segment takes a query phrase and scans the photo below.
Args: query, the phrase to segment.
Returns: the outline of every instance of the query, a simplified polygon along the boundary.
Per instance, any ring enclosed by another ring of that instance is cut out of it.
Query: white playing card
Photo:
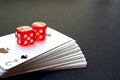
[[[39,42],[39,41],[34,43],[33,45],[29,46],[23,47],[17,44],[15,36],[15,33],[0,37],[0,62],[1,60],[0,67],[0,73],[1,77],[6,77],[19,74],[36,71],[45,71],[58,70],[65,69],[80,68],[85,67],[87,66],[87,62],[84,55],[81,50],[78,44],[71,38],[55,30],[48,27],[47,30],[47,34],[51,35],[52,36],[47,36],[45,41]],[[25,59],[21,59],[21,55],[27,55],[27,58]]]
[[[80,52],[77,53],[75,53],[76,52],[76,50],[72,51],[72,53],[74,53],[74,54],[70,54],[70,52],[68,52],[66,53],[67,55],[61,53],[63,56],[62,58],[61,55],[56,56],[56,58],[53,58],[53,59],[50,58],[50,59],[46,59],[45,57],[44,59],[37,60],[37,63],[38,63],[38,61],[39,61],[40,64],[35,64],[36,62],[32,62],[32,63],[28,64],[29,68],[33,68],[33,67],[36,67],[37,65],[40,65],[40,67],[43,67],[48,65],[57,64],[57,63],[62,63],[65,62],[65,60],[70,59],[70,60],[67,61],[73,60],[74,57],[79,57],[80,58],[84,57],[83,55],[80,55]],[[44,59],[46,59],[45,61]],[[32,66],[30,66],[31,64]],[[80,57],[80,56],[82,56]],[[77,58],[76,58],[77,59]],[[75,60],[75,59],[74,60]],[[34,64],[34,65],[33,65]]]
[[[23,63],[20,65],[14,68],[20,67],[19,68],[26,65],[30,64],[34,64],[36,62],[34,61],[38,61],[40,58],[41,61],[47,58],[48,60],[49,56],[51,58],[50,56],[52,55],[53,56],[58,54],[62,54],[60,53],[65,52],[73,49],[78,47],[78,45],[73,42],[75,41],[71,41],[67,43],[58,47],[51,50],[50,51],[40,55],[30,60],[25,62],[26,63]],[[33,61],[34,63],[32,63]]]
[[[54,59],[49,61],[43,62],[43,65],[41,61],[43,60],[39,60],[39,63],[37,59],[36,63],[26,65],[23,70],[22,66],[20,69],[20,66],[17,70],[16,68],[16,72],[14,69],[13,72],[11,71],[12,72],[8,74],[10,75],[14,73],[14,75],[22,73],[31,72],[32,71],[41,70],[45,69],[44,70],[48,69],[46,70],[52,70],[52,68],[57,69],[69,69],[72,67],[75,68],[79,68],[87,66],[86,65],[86,61],[83,54],[81,53],[75,53],[67,55],[65,57],[61,57],[55,60]],[[67,66],[67,65],[69,64],[69,66],[68,67],[64,67]],[[72,64],[74,64],[78,65],[76,66]],[[79,64],[80,62],[82,64]],[[55,68],[58,67],[60,68]],[[77,62],[78,64],[76,64]],[[71,67],[69,67],[70,65]]]
[[[0,47],[3,48],[8,48],[10,49],[9,53],[5,54],[0,54],[0,61],[3,61],[0,64],[0,66],[4,69],[8,69],[12,68],[33,58],[50,50],[66,43],[72,40],[72,39],[54,30],[50,28],[47,28],[47,33],[51,34],[51,37],[47,37],[47,39],[45,41],[41,42],[37,42],[31,46],[27,47],[23,47],[17,44],[16,41],[14,33],[12,34],[1,37],[0,38]],[[27,54],[28,56],[28,58],[26,59],[21,59],[21,55],[24,55],[22,54]]]
[[[9,73],[5,75],[9,76],[7,75],[13,75],[25,73],[35,71],[41,71],[39,70],[43,71],[42,70],[46,71],[47,70],[48,71],[53,70],[66,69],[72,69],[72,67],[75,68],[79,68],[86,67],[86,63],[87,64],[85,60],[85,58],[81,58],[83,59],[79,59],[67,61],[61,63],[50,65],[44,67],[38,66],[36,65],[35,67],[28,69],[24,69],[24,68],[20,70],[12,71]],[[76,57],[77,57],[77,56],[76,55]],[[39,62],[38,61],[38,63],[39,63]],[[74,64],[75,64],[75,65],[74,66]],[[27,67],[27,66],[26,65],[26,67]]]
[[[58,54],[61,54],[62,53],[64,55],[64,53],[61,52],[66,52],[75,48],[77,48],[79,46],[74,43],[73,43],[73,41],[70,41],[69,43],[67,43],[61,46],[56,48],[56,49],[53,49],[48,52],[47,52],[42,55],[45,55],[45,56],[43,56],[41,55],[35,58],[32,59],[32,60],[27,61],[27,62],[15,67],[16,67],[9,70],[13,70],[15,72],[15,69],[17,69],[19,73],[22,70],[23,66],[29,66],[32,67],[32,65],[35,65],[38,62],[38,60],[40,60],[40,62],[46,61],[44,59],[46,59],[47,58],[48,59],[49,56],[53,55],[53,56]],[[49,54],[48,56],[47,54]],[[67,53],[70,54],[70,53]],[[8,71],[11,72],[11,71]],[[56,54],[56,53],[58,53]],[[24,68],[25,69],[25,67]],[[54,55],[53,55],[54,54]],[[46,56],[47,55],[47,56]],[[41,56],[42,56],[42,57]],[[51,57],[50,57],[51,58]]]

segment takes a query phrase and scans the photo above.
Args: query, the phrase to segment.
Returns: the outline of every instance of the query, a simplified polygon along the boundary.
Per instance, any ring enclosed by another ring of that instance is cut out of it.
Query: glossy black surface
[[[4,80],[10,80],[8,79],[15,80],[19,79],[21,80],[25,79],[26,80],[74,80],[120,80],[120,0],[18,0],[20,1],[14,0],[0,0],[0,36],[2,36],[6,35],[10,33],[13,33],[15,28],[21,25],[31,25],[32,22],[37,21],[43,21],[47,23],[48,23],[49,27],[53,28],[75,39],[80,46],[88,62],[88,66],[87,68],[79,69],[66,70],[47,72],[36,72],[25,74],[20,75],[3,79]]]

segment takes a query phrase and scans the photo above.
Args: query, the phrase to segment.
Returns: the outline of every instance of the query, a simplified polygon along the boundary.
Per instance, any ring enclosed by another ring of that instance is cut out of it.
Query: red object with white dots
[[[15,31],[15,35],[17,39],[17,43],[20,45],[25,46],[30,45],[34,43],[34,31],[32,27],[28,26],[19,26],[21,27],[17,27]]]
[[[46,35],[46,31],[47,25],[45,22],[34,22],[33,24],[32,22],[32,27],[34,31],[35,35],[34,34],[34,38],[36,41],[40,41],[45,40]]]

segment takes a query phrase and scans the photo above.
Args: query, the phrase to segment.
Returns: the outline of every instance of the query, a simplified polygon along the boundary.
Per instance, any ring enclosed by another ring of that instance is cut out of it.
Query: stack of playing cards
[[[50,28],[51,27],[47,27],[46,34],[47,32],[46,39],[43,41],[36,41],[33,45],[27,46],[22,46],[18,45],[16,41],[15,35],[14,33],[0,37],[0,77],[6,77],[21,74],[36,71],[45,71],[58,70],[67,69],[80,68],[85,67],[87,66],[87,62],[84,55],[81,50],[79,46],[75,41],[75,40],[55,30]]]

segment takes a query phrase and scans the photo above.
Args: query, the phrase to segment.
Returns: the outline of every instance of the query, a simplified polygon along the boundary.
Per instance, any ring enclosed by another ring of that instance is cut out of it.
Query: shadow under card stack
[[[35,22],[30,26],[21,26],[16,28],[15,33],[10,34],[0,37],[0,77],[8,77],[18,75],[25,73],[36,71],[45,71],[60,70],[67,69],[82,68],[87,66],[87,62],[86,59],[79,46],[74,39],[71,38],[47,26],[47,24],[43,22]]]

